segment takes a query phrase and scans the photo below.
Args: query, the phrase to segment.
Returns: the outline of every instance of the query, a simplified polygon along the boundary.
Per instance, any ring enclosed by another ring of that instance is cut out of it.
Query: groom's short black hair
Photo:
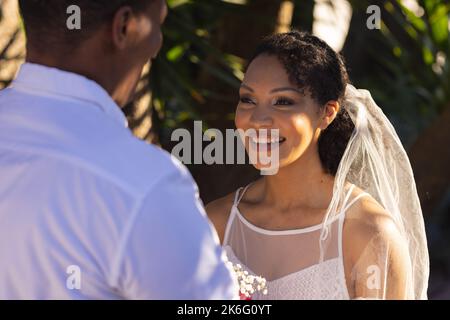
[[[55,49],[59,50],[70,51],[92,35],[93,32],[104,23],[111,19],[116,11],[123,6],[130,6],[138,12],[146,9],[153,0],[19,0],[19,7],[23,20],[27,36],[27,40],[31,48],[44,52]],[[69,30],[67,26],[67,19],[71,16],[67,12],[68,6],[75,5],[80,8],[81,16],[81,30]]]

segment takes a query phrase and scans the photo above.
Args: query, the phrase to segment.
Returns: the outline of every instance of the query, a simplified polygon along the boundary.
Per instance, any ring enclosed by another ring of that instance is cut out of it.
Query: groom
[[[161,26],[167,13],[165,0],[18,0],[27,35],[27,59],[10,87],[0,92],[0,299],[233,299],[237,291],[219,245],[217,235],[207,220],[194,182],[186,168],[168,154],[133,137],[120,107],[130,100],[145,64],[158,53],[162,43]],[[67,10],[70,5],[79,6],[81,14],[81,29],[69,30],[66,24]]]

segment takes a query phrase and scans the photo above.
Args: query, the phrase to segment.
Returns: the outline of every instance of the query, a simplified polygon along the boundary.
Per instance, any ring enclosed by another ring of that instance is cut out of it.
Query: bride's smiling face
[[[249,66],[239,91],[239,103],[236,110],[235,123],[237,128],[245,131],[249,129],[267,129],[269,133],[271,129],[279,129],[279,168],[284,167],[294,162],[298,159],[317,142],[323,122],[321,118],[320,106],[310,95],[307,90],[302,90],[291,82],[285,69],[276,56],[264,54],[254,59]],[[250,139],[246,138],[245,146],[248,153],[255,144],[251,143]],[[254,166],[260,170],[263,166],[258,163]]]

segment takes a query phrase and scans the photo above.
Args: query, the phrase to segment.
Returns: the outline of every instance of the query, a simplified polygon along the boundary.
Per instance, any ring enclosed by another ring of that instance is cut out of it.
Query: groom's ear
[[[135,25],[133,22],[134,14],[132,8],[128,6],[124,6],[119,9],[115,14],[112,21],[112,42],[114,47],[120,50],[125,49],[130,42]]]

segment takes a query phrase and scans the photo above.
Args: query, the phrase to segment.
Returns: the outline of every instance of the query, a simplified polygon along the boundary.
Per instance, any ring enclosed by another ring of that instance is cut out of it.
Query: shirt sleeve
[[[231,270],[226,264],[225,256],[219,243],[218,237],[207,217],[198,194],[198,188],[186,168],[179,168],[158,182],[143,199],[134,219],[130,224],[128,236],[124,237],[118,264],[116,281],[121,295],[128,299],[236,299],[238,292],[237,284],[232,276]]]

